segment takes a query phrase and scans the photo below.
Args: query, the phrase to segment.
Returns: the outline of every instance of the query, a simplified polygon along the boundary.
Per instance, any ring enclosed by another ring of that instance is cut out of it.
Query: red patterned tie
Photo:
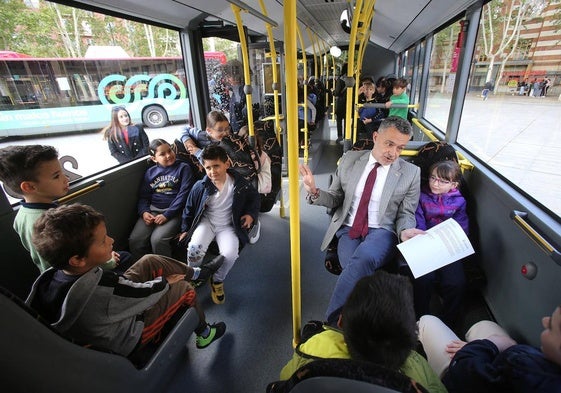
[[[349,238],[354,239],[361,237],[365,237],[368,233],[368,208],[370,199],[377,174],[377,168],[381,165],[376,162],[373,168],[368,175],[365,184],[364,188],[354,220],[353,224],[349,232]]]

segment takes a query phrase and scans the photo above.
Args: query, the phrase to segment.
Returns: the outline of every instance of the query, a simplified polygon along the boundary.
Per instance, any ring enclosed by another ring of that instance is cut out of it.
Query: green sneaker
[[[201,335],[196,335],[196,346],[199,350],[207,347],[213,342],[217,340],[222,337],[226,330],[226,326],[224,322],[220,322],[208,325],[210,328],[210,332],[206,338]]]

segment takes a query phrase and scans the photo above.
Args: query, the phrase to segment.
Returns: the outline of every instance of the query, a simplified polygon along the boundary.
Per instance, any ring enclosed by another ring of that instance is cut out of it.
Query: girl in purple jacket
[[[419,205],[416,211],[416,220],[418,229],[426,230],[450,218],[456,220],[467,234],[469,225],[466,210],[466,200],[458,190],[461,177],[460,166],[454,161],[447,160],[435,163],[430,167],[429,172],[428,186],[421,190]],[[421,315],[430,314],[429,309],[431,297],[436,285],[439,294],[442,299],[442,318],[448,326],[453,326],[459,314],[465,290],[466,281],[461,260],[457,261],[418,278],[414,282],[414,295],[415,309],[418,319]]]

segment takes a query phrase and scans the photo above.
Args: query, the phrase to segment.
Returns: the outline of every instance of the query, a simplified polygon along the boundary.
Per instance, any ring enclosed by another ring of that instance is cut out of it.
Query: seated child
[[[206,323],[204,313],[196,304],[194,291],[187,280],[209,277],[219,266],[222,261],[216,260],[200,268],[191,268],[171,258],[157,255],[145,255],[122,275],[99,268],[111,256],[113,241],[107,234],[104,216],[91,207],[80,204],[70,204],[47,210],[34,225],[33,242],[39,254],[54,267],[41,274],[33,285],[26,303],[36,310],[57,330],[82,344],[91,344],[127,356],[136,348],[149,342],[181,306],[194,306],[198,312],[200,323],[196,331],[196,344],[198,348],[205,348],[224,334],[226,325],[222,322],[211,325]]]
[[[420,200],[416,212],[417,228],[424,230],[429,229],[449,218],[456,220],[467,234],[469,230],[469,224],[466,209],[466,201],[457,188],[461,179],[461,171],[459,165],[454,161],[448,160],[434,163],[429,169],[428,186],[421,188]],[[462,262],[460,260],[429,273],[414,280],[414,299],[417,318],[429,313],[429,306],[434,286],[438,285],[443,302],[442,317],[447,324],[454,325],[461,309],[466,283]]]
[[[379,118],[379,112],[377,108],[371,107],[362,107],[358,110],[359,114],[358,133],[363,136],[366,134],[367,137],[371,137],[374,130],[375,132],[373,121]],[[366,104],[372,104],[376,102],[374,96],[375,91],[375,87],[371,80],[368,79],[362,86],[363,93],[359,97],[359,103]]]
[[[180,241],[188,241],[187,252],[187,259],[189,266],[200,266],[212,240],[216,240],[220,253],[224,258],[224,263],[211,279],[211,296],[214,303],[221,304],[225,301],[224,287],[223,282],[238,257],[239,249],[250,241],[248,232],[258,217],[260,204],[260,197],[256,189],[234,170],[229,169],[230,164],[226,152],[222,147],[213,144],[206,147],[201,155],[206,173],[204,178],[195,183],[188,197],[182,218]]]
[[[139,218],[130,235],[129,242],[130,249],[135,258],[140,258],[143,254],[152,253],[172,257],[172,247],[170,242],[177,234],[180,228],[181,212],[184,206],[189,192],[195,180],[190,167],[185,163],[176,160],[176,156],[167,142],[162,139],[156,139],[150,142],[149,151],[150,158],[156,165],[147,169],[139,190],[138,211]]]
[[[32,233],[34,223],[46,210],[57,206],[53,201],[66,195],[69,189],[69,181],[60,164],[57,151],[53,146],[31,145],[23,146],[10,146],[0,149],[0,180],[13,191],[21,194],[24,199],[15,217],[13,227],[18,234],[25,249],[29,251],[32,260],[41,273],[50,268],[50,264],[36,250],[32,243]],[[127,251],[113,252],[112,256],[102,268],[109,269],[115,268],[123,273],[133,262],[131,255]]]
[[[541,349],[522,344],[517,344],[503,328],[491,321],[481,321],[472,326],[466,334],[467,343],[459,339],[444,323],[434,316],[426,315],[419,320],[419,339],[423,345],[430,365],[439,376],[450,393],[485,392],[509,392],[546,393],[561,392],[561,307],[557,307],[550,316],[542,317]]]
[[[358,281],[343,307],[337,326],[342,330],[324,326],[324,330],[312,336],[296,348],[293,357],[282,370],[280,376],[281,380],[289,379],[294,372],[307,363],[319,358],[332,358],[351,359],[375,363],[393,370],[398,370],[420,384],[430,392],[447,392],[444,387],[425,359],[414,350],[416,343],[416,322],[412,305],[412,293],[411,286],[407,278],[378,270],[372,275],[363,277]]]
[[[393,94],[390,98],[390,101],[386,102],[386,108],[389,108],[389,116],[397,116],[402,118],[408,121],[408,107],[401,108],[391,107],[395,104],[405,105],[409,105],[409,98],[406,92],[407,87],[408,83],[406,79],[402,78],[397,78],[393,83]]]
[[[206,130],[201,130],[194,127],[186,127],[181,136],[180,139],[189,153],[197,157],[202,162],[201,157],[202,149],[214,142],[218,142],[225,136],[230,134],[230,124],[227,117],[220,111],[212,110],[214,111],[209,112],[206,119]]]

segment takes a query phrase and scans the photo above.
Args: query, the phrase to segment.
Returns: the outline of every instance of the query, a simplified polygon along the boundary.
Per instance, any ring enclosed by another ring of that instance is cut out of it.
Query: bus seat
[[[9,291],[0,286],[0,308],[3,314],[0,324],[0,333],[3,340],[0,366],[3,371],[3,386],[9,392],[58,391],[63,390],[68,391],[116,393],[130,392],[138,393],[155,391],[156,387],[166,383],[174,372],[174,364],[187,349],[186,343],[199,322],[197,314],[193,308],[188,308],[144,365],[137,369],[132,361],[123,356],[86,348],[70,342],[41,320],[37,313]]]
[[[373,363],[348,359],[318,359],[304,365],[294,372],[290,379],[283,381],[278,381],[271,383],[267,386],[267,393],[276,393],[339,392],[390,392],[415,393],[428,392],[425,388],[404,374]]]
[[[314,377],[303,381],[290,390],[290,393],[314,393],[318,392],[327,393],[341,393],[345,392],[362,393],[398,393],[398,391],[381,386],[366,382],[334,377]]]

